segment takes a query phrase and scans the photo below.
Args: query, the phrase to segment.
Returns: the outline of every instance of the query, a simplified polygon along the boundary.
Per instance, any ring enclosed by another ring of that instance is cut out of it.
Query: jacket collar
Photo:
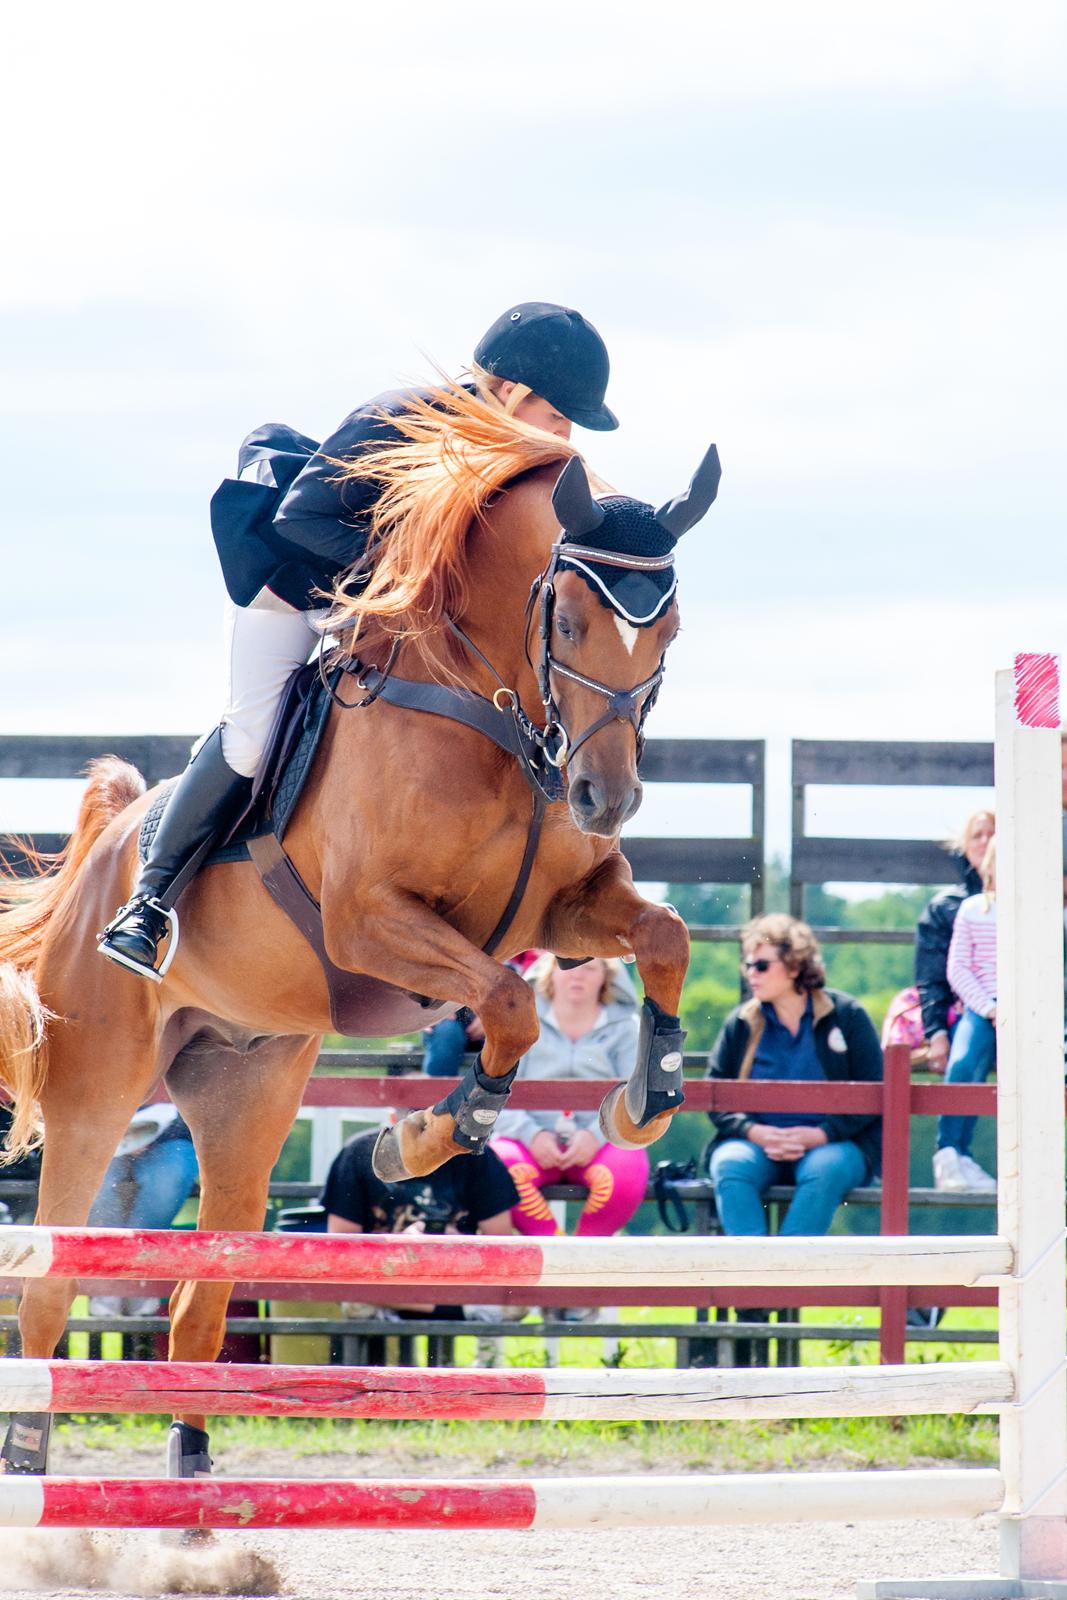
[[[829,991],[824,988],[812,992],[812,1017],[813,1025],[817,1024],[834,1011],[835,1007],[834,1001]],[[763,1017],[761,1003],[753,996],[747,1001],[740,1008],[740,1018],[751,1027],[758,1022],[762,1029]]]
[[[761,1003],[753,996],[741,1006],[739,1015],[749,1028],[749,1038],[740,1066],[738,1075],[741,1080],[751,1076],[755,1055],[765,1027],[765,1020]],[[812,1022],[813,1028],[834,1011],[835,1007],[833,998],[825,988],[812,992]]]

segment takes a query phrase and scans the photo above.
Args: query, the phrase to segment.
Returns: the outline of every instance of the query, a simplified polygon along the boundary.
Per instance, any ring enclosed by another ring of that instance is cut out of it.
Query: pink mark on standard
[[[1014,662],[1016,719],[1023,726],[1054,729],[1060,727],[1059,690],[1059,658],[1056,654],[1031,652],[1017,654]]]

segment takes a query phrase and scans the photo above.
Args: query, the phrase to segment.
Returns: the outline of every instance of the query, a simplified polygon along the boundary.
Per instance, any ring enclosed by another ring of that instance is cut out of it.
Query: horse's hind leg
[[[36,1222],[44,1226],[84,1226],[110,1159],[135,1109],[151,1087],[157,1073],[154,1038],[147,1025],[132,1026],[123,1041],[109,1032],[56,1022],[50,1030],[48,1072],[41,1098],[45,1135]],[[23,1357],[50,1359],[64,1331],[77,1284],[75,1280],[49,1277],[26,1280],[20,1304],[20,1331]],[[14,1413],[0,1452],[0,1470],[4,1473],[45,1473],[51,1417],[43,1413]]]
[[[184,1057],[178,1057],[167,1084],[193,1134],[199,1162],[201,1195],[197,1226],[202,1229],[258,1230],[264,1224],[270,1175],[301,1102],[304,1087],[318,1053],[320,1038],[280,1037],[266,1041],[247,1053],[198,1039]],[[189,1281],[177,1284],[170,1301],[171,1327],[169,1353],[171,1360],[214,1361],[225,1338],[225,1320],[232,1284]],[[176,1415],[168,1442],[168,1475],[191,1478],[211,1472],[206,1416],[198,1412]]]

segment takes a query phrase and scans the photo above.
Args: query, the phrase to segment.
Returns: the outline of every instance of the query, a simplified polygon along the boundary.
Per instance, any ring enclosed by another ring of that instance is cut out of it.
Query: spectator
[[[989,841],[981,866],[982,891],[963,900],[956,915],[947,961],[948,980],[963,1001],[965,1010],[952,1037],[946,1082],[983,1083],[996,1063],[996,1014],[997,1008],[995,871],[995,841]],[[956,1115],[939,1117],[937,1143],[933,1164],[935,1187],[944,1190],[996,1190],[996,1180],[971,1157],[970,1151],[977,1117]]]
[[[342,1233],[413,1233],[512,1234],[511,1209],[518,1197],[515,1186],[500,1160],[489,1150],[482,1156],[456,1155],[431,1175],[385,1184],[372,1172],[371,1157],[378,1130],[372,1129],[353,1135],[336,1157],[328,1173],[320,1203],[327,1212],[327,1231]],[[424,1319],[457,1320],[465,1316],[462,1306],[436,1306],[404,1299],[386,1307],[349,1304],[349,1314],[372,1316],[382,1314],[386,1320]]]
[[[447,1018],[423,1032],[424,1055],[422,1068],[428,1075],[442,1077],[461,1076],[467,1067],[465,1056],[469,1053],[476,1053],[484,1043],[484,1030],[476,1014],[469,1007],[461,1007],[453,1017]]]
[[[9,1161],[0,1168],[0,1178],[37,1185],[40,1179],[41,1151],[37,1148],[13,1162]],[[32,1223],[36,1212],[36,1188],[30,1193],[0,1202],[0,1225]],[[3,1149],[13,1118],[10,1104],[0,1102],[0,1149]]]
[[[623,1149],[604,1141],[598,1125],[598,1112],[590,1110],[571,1114],[551,1111],[510,1111],[500,1117],[492,1146],[509,1169],[520,1196],[512,1216],[519,1233],[548,1236],[560,1231],[541,1190],[545,1185],[566,1181],[584,1184],[589,1190],[577,1227],[578,1236],[607,1236],[620,1231],[638,1209],[647,1189],[649,1165],[644,1149]],[[541,1031],[539,1039],[519,1062],[519,1079],[570,1078],[608,1081],[628,1077],[634,1069],[639,1028],[632,988],[618,961],[596,958],[566,971],[548,954],[533,969]]]
[[[825,988],[825,971],[815,936],[806,924],[783,913],[756,918],[742,933],[743,970],[753,995],[729,1014],[709,1058],[708,1077],[727,1079],[826,1081],[881,1081],[883,1059],[876,1031],[864,1008],[847,994]],[[781,1226],[782,1235],[826,1234],[843,1195],[868,1180],[879,1169],[882,1119],[875,1115],[812,1112],[711,1113],[718,1134],[710,1150],[709,1165],[722,1231],[735,1235],[764,1235],[768,1229],[762,1196],[773,1183],[795,1182],[796,1190]]]
[[[955,919],[963,899],[981,891],[980,867],[995,828],[995,816],[990,810],[979,810],[968,818],[958,839],[949,842],[947,847],[957,860],[962,876],[961,885],[940,892],[931,899],[921,916],[917,927],[915,949],[915,979],[921,1005],[923,1033],[928,1045],[928,1066],[931,1071],[943,1074],[948,1064],[952,1026],[950,1014],[955,997],[945,969]]]
[[[172,1103],[164,1102],[142,1105],[132,1119],[107,1170],[89,1216],[90,1227],[169,1228],[187,1200],[199,1172],[190,1130]],[[158,1298],[126,1295],[93,1297],[89,1310],[96,1315],[155,1315],[162,1305]]]
[[[465,1055],[478,1053],[484,1043],[484,1030],[479,1019],[470,1007],[461,1007],[453,1017],[445,1019],[423,1033],[424,1056],[423,1069],[430,1076],[461,1076],[468,1066]],[[504,963],[522,975],[535,962],[541,952],[532,950],[521,953]]]

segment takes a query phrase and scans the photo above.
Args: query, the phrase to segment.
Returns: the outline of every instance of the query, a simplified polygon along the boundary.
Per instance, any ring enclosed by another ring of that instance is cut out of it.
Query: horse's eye
[[[568,619],[557,612],[556,619],[556,625],[560,633],[564,638],[571,639],[573,636],[571,625]]]

